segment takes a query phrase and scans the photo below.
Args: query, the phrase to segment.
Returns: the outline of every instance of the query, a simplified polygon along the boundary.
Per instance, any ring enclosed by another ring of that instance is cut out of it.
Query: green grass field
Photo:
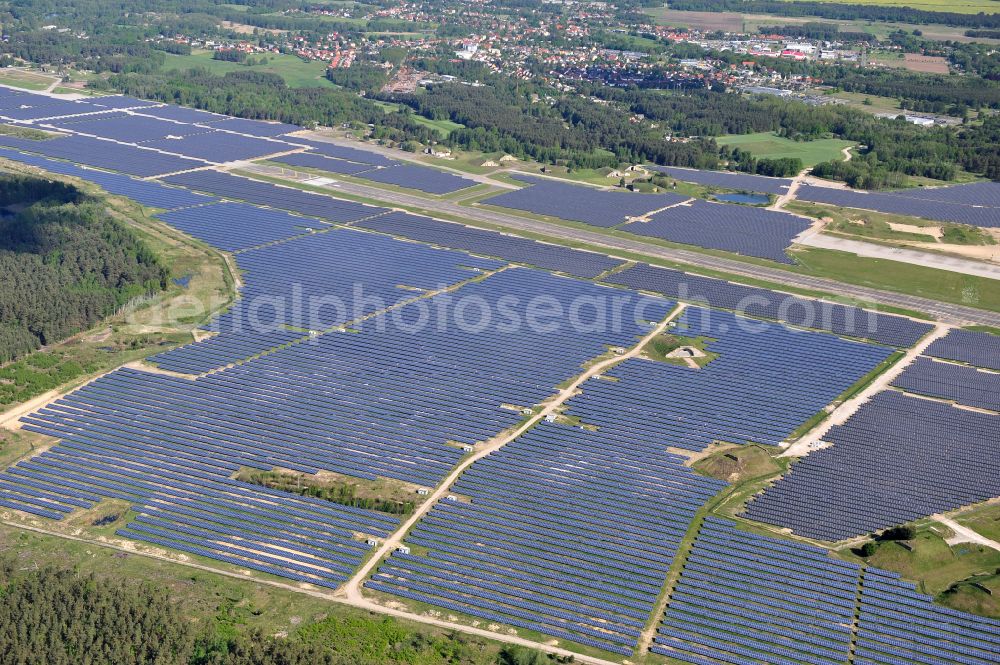
[[[57,76],[10,68],[0,69],[0,84],[7,85],[28,90],[37,91],[45,90],[54,82],[60,80]]]
[[[205,68],[216,74],[222,74],[233,71],[244,71],[248,70],[273,73],[280,75],[289,87],[335,87],[332,83],[325,78],[326,64],[320,61],[306,62],[293,55],[279,55],[269,54],[252,56],[258,60],[266,57],[267,64],[250,66],[243,64],[212,59],[212,51],[199,50],[185,56],[168,54],[164,69],[176,69]]]
[[[994,311],[1000,311],[1000,281],[888,260],[861,257],[844,252],[815,248],[796,247],[791,254],[801,264],[792,270],[796,272],[835,279],[843,282],[887,290]]]
[[[821,139],[810,141],[795,141],[767,132],[741,135],[728,135],[716,138],[717,142],[723,145],[735,146],[749,151],[755,156],[765,158],[800,158],[806,167],[825,161],[843,159],[842,149],[854,145],[850,141],[835,139]]]
[[[464,128],[464,125],[448,120],[431,120],[415,113],[411,117],[417,123],[434,130],[442,137],[446,137],[454,130]],[[387,113],[391,113],[400,110],[403,105],[389,102],[376,101],[375,103],[383,109]]]

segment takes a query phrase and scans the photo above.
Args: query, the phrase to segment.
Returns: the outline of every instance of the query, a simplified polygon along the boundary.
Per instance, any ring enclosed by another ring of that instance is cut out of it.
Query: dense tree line
[[[333,83],[347,90],[358,92],[362,91],[369,92],[377,92],[388,82],[389,74],[386,69],[372,63],[364,62],[357,62],[348,68],[328,68],[326,72],[326,78]]]
[[[98,72],[145,72],[156,71],[166,62],[165,53],[146,44],[122,42],[108,43],[101,40],[81,40],[70,34],[51,31],[15,33],[0,44],[0,52],[28,61],[60,66],[73,65]]]
[[[304,627],[288,638],[273,638],[257,630],[235,631],[222,613],[212,624],[198,627],[167,592],[148,584],[104,579],[52,567],[28,571],[13,555],[0,559],[0,661],[6,665],[505,665],[555,665],[572,662],[572,658],[559,658],[522,647],[510,646],[487,650],[484,641],[454,633],[439,635],[414,631],[387,617],[363,616],[350,617],[332,616]]]
[[[8,175],[0,178],[0,285],[0,361],[5,361],[89,327],[135,297],[160,290],[166,286],[167,270],[145,244],[129,229],[109,216],[101,199],[85,195],[70,185],[34,178]]]
[[[0,660],[9,665],[76,665],[82,663],[128,665],[177,665],[185,663],[193,645],[188,623],[163,591],[149,586],[99,583],[94,578],[79,576],[72,572],[49,569],[24,574],[17,571],[14,559],[6,559],[0,568]]]
[[[847,3],[797,0],[791,3],[784,0],[670,0],[670,8],[677,10],[766,14],[790,17],[815,17],[842,20],[856,20],[924,24],[941,24],[973,28],[991,28],[1000,27],[1000,14],[968,14],[922,10],[908,7],[873,3]]]
[[[878,40],[876,36],[864,32],[840,31],[837,24],[817,22],[807,22],[802,24],[762,26],[758,28],[759,33],[766,35],[776,34],[789,37],[830,41],[859,42],[873,42]]]
[[[541,100],[542,91],[535,86],[498,79],[485,86],[468,86],[455,83],[430,86],[425,93],[397,95],[391,99],[408,105],[421,115],[437,119],[446,118],[466,126],[452,131],[447,142],[457,147],[488,152],[504,152],[546,163],[568,163],[571,167],[594,168],[617,165],[622,162],[652,161],[660,164],[710,168],[718,164],[717,148],[712,140],[697,140],[683,143],[663,141],[663,130],[652,130],[644,124],[631,122],[628,116],[615,109],[609,109],[578,96],[561,97],[550,102]]]
[[[112,76],[102,84],[108,88],[139,97],[158,100],[251,119],[274,120],[310,127],[317,124],[334,127],[346,123],[373,124],[373,137],[396,141],[412,139],[427,143],[436,140],[437,135],[433,130],[418,124],[405,113],[387,113],[373,102],[347,90],[314,87],[290,89],[279,75],[265,72],[246,71],[232,72],[219,76],[202,69],[151,74],[129,74]]]

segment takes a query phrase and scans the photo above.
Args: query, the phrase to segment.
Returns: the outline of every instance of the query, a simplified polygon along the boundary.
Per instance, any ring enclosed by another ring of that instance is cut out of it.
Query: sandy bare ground
[[[780,456],[785,457],[801,457],[818,448],[823,439],[833,426],[845,423],[857,410],[877,393],[889,387],[894,380],[929,347],[933,341],[946,335],[951,328],[942,324],[937,324],[933,330],[911,349],[895,364],[883,373],[865,389],[833,410],[830,415],[812,430],[789,446]]]
[[[963,542],[969,542],[982,545],[1000,551],[1000,542],[990,539],[944,515],[937,514],[930,517],[935,520],[943,524],[952,530],[955,535],[945,540],[948,545],[952,545]]]
[[[963,246],[947,245],[949,252],[968,249],[970,254],[983,256],[984,260],[956,256],[938,251],[927,251],[918,247],[933,247],[940,250],[942,245],[931,245],[927,243],[919,243],[911,247],[898,247],[816,232],[811,229],[794,240],[797,244],[813,247],[842,251],[863,257],[887,260],[982,277],[996,280],[1000,279],[1000,265],[989,260],[1000,261],[1000,247],[995,245],[987,246]]]

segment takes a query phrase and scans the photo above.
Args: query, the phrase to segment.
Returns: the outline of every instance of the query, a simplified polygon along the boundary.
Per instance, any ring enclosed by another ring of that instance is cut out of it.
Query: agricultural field
[[[904,7],[928,11],[952,12],[973,14],[982,13],[997,13],[997,5],[996,0],[957,0],[953,2],[945,2],[941,0],[875,0],[874,5],[892,7]],[[833,2],[836,0],[818,0],[822,2]],[[786,0],[790,2],[795,2],[795,0]]]
[[[678,27],[684,27],[709,31],[718,30],[733,32],[756,32],[761,26],[794,25],[818,21],[816,17],[793,17],[751,13],[743,14],[732,12],[707,12],[672,10],[666,7],[659,7],[644,10],[660,24]],[[838,25],[841,31],[854,32],[865,32],[883,38],[898,30],[909,32],[920,30],[925,38],[942,41],[946,41],[998,43],[1000,40],[984,38],[973,38],[966,36],[964,28],[941,25],[922,25],[903,23],[880,22],[876,23],[859,20],[839,20],[822,18],[822,22]],[[994,4],[986,0],[982,0],[983,4]]]
[[[854,146],[851,142],[838,139],[819,139],[811,141],[796,141],[765,132],[753,134],[721,136],[716,139],[718,143],[747,150],[759,158],[799,158],[807,168],[820,162],[843,159],[843,149]]]

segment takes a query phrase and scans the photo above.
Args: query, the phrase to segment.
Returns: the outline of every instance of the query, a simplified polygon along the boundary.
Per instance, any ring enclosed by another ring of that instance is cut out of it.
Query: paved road
[[[832,279],[803,275],[782,269],[759,266],[732,259],[722,258],[691,250],[670,248],[648,244],[641,241],[609,236],[599,232],[575,228],[495,211],[463,206],[447,200],[436,200],[375,187],[339,181],[326,187],[333,193],[341,192],[378,200],[390,205],[405,206],[435,211],[468,220],[471,225],[487,224],[577,241],[600,247],[612,255],[617,251],[640,253],[652,257],[720,271],[749,278],[765,280],[798,288],[814,290],[871,303],[924,312],[943,322],[955,325],[981,324],[1000,327],[1000,313],[982,310],[967,306],[943,303],[931,299],[843,283]],[[278,175],[274,169],[257,165],[247,170],[271,176]]]

